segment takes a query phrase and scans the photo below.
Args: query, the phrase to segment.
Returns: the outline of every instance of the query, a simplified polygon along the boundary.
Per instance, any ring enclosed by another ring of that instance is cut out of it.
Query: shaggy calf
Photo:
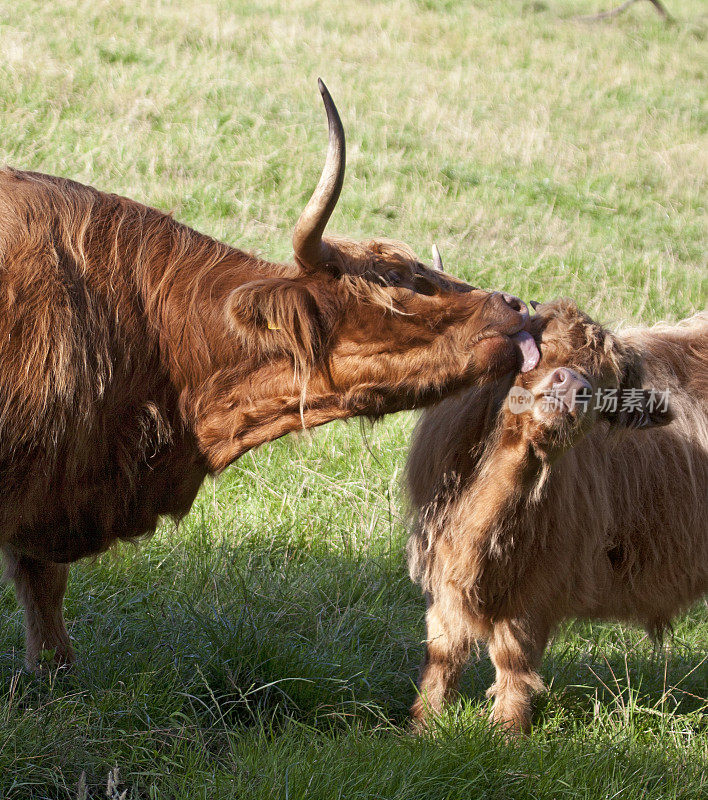
[[[64,179],[8,169],[0,171],[0,548],[25,613],[27,663],[33,667],[42,649],[53,650],[59,662],[74,657],[61,614],[69,562],[154,530],[160,515],[182,516],[188,511],[206,474],[221,471],[249,449],[298,429],[361,415],[374,416],[428,404],[458,389],[511,370],[519,359],[530,367],[539,356],[532,338],[522,330],[529,318],[525,305],[511,296],[478,290],[421,264],[404,244],[378,240],[361,243],[322,235],[340,194],[345,164],[344,132],[332,98],[321,84],[329,125],[329,150],[320,182],[298,221],[293,237],[295,264],[274,264],[203,236],[153,208]]]
[[[538,306],[530,328],[541,349],[541,361],[535,369],[452,397],[426,412],[418,425],[407,467],[407,483],[417,519],[408,548],[411,577],[421,585],[427,599],[427,645],[413,717],[419,725],[453,693],[473,643],[486,640],[495,671],[493,720],[515,733],[530,730],[531,694],[543,687],[538,671],[549,635],[564,617],[585,617],[632,621],[656,635],[676,613],[708,591],[708,313],[699,314],[678,324],[612,333],[590,319],[568,300]],[[669,409],[650,387],[670,393]]]

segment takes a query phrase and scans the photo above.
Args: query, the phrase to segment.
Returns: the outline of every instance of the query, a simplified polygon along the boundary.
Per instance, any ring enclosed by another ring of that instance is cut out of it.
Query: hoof
[[[25,667],[28,671],[36,674],[45,673],[54,670],[71,668],[75,662],[75,656],[73,648],[69,647],[44,648],[34,655],[28,654],[25,659]]]

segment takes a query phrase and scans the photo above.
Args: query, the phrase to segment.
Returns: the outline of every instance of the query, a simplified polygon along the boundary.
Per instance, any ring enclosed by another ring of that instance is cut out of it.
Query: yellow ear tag
[[[278,326],[276,326],[271,322],[269,320],[267,326],[269,330],[280,330],[282,329]]]

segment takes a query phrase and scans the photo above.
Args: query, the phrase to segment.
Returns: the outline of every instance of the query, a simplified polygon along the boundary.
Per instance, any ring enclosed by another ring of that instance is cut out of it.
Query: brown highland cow
[[[513,733],[530,729],[532,693],[544,686],[538,672],[549,635],[564,618],[579,617],[624,620],[640,624],[656,636],[672,617],[708,591],[708,314],[703,313],[678,324],[612,333],[585,316],[570,300],[539,305],[529,327],[540,346],[541,360],[536,368],[460,394],[425,412],[418,426],[407,468],[408,489],[418,517],[408,547],[411,577],[422,586],[427,599],[427,647],[420,678],[420,694],[411,711],[418,726],[452,695],[474,642],[486,641],[495,670],[493,720]],[[519,396],[527,398],[527,409],[519,414]],[[664,409],[665,390],[671,399]]]
[[[155,209],[63,179],[9,169],[0,170],[0,546],[25,614],[27,664],[34,665],[42,649],[53,650],[57,661],[71,661],[73,653],[61,614],[69,562],[103,551],[119,539],[131,539],[154,530],[161,514],[179,518],[188,511],[206,474],[220,471],[250,449],[293,431],[359,415],[374,416],[427,404],[462,387],[509,372],[520,359],[529,367],[538,355],[532,338],[522,330],[529,319],[525,305],[514,297],[478,290],[421,264],[404,245],[381,240],[362,243],[322,236],[341,190],[345,160],[344,134],[337,111],[324,85],[320,84],[329,122],[329,148],[322,177],[294,230],[295,265],[273,264],[201,235]]]

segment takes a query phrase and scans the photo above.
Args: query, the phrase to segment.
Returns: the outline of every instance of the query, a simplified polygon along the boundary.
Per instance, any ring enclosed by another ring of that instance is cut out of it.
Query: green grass
[[[326,134],[315,78],[322,74],[340,107],[348,135],[348,174],[331,229],[361,237],[382,235],[405,240],[425,257],[436,240],[449,269],[473,281],[539,300],[570,294],[601,321],[652,321],[682,317],[708,303],[707,218],[708,122],[705,0],[666,0],[678,22],[665,26],[646,2],[609,24],[583,24],[571,16],[610,7],[596,0],[394,1],[120,2],[0,0],[0,162],[71,177],[169,210],[198,229],[275,259],[290,258],[290,231],[322,165]],[[483,724],[491,669],[484,657],[466,673],[462,701],[429,737],[413,738],[404,732],[424,636],[422,599],[407,577],[403,560],[404,527],[399,483],[413,416],[400,415],[362,433],[357,424],[337,425],[245,455],[215,486],[209,482],[178,531],[166,525],[149,541],[73,567],[66,607],[80,661],[72,673],[29,676],[21,670],[22,621],[10,586],[0,592],[0,798],[105,798],[107,775],[116,766],[128,798],[698,798],[708,794],[708,611],[703,603],[679,620],[664,652],[656,653],[640,632],[615,625],[571,623],[556,636],[542,667],[550,691],[539,698],[536,729],[527,742],[505,744]]]

